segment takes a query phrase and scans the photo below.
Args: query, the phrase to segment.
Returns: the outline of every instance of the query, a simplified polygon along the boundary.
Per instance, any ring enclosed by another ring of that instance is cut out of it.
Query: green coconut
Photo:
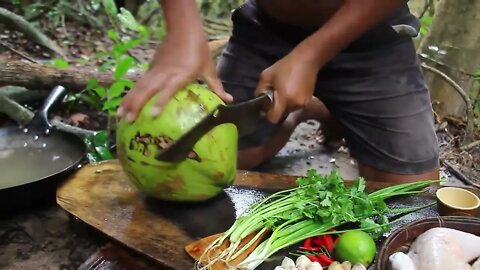
[[[215,127],[202,137],[195,145],[187,159],[178,163],[160,161],[155,158],[157,154],[169,144],[177,139],[205,117],[220,104],[224,104],[222,100],[213,92],[199,84],[191,84],[180,90],[164,107],[160,115],[155,118],[151,116],[151,110],[156,101],[155,97],[149,100],[143,107],[136,120],[132,124],[120,119],[117,128],[117,154],[123,169],[131,182],[143,193],[147,196],[169,201],[203,201],[216,196],[226,187],[230,186],[234,181],[236,174],[237,142],[238,134],[236,126],[232,124],[223,124]]]

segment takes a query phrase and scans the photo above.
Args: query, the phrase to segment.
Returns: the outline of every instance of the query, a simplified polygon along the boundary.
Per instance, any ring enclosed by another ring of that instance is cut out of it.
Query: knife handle
[[[267,96],[270,100],[271,103],[273,103],[273,97],[274,99],[273,90],[274,89],[268,88],[264,90],[263,89],[262,94],[263,94]]]
[[[264,90],[260,93],[260,96],[263,95],[267,97],[269,102],[264,102],[264,105],[263,110],[266,111],[273,105],[274,100],[274,96],[273,89],[269,88],[268,88]]]

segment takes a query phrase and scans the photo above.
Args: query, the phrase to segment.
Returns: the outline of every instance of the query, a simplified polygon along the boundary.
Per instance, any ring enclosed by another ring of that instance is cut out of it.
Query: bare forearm
[[[167,33],[161,45],[157,50],[151,64],[152,67],[156,67],[159,62],[159,58],[163,55],[172,53],[163,50],[173,50],[170,48],[178,46],[181,44],[190,44],[200,48],[207,46],[207,37],[203,30],[202,19],[195,0],[160,0],[166,23]]]
[[[166,24],[168,33],[181,34],[192,34],[196,35],[203,34],[201,17],[198,9],[195,0],[161,0],[160,2],[163,9]]]
[[[319,67],[323,66],[327,62],[352,42],[374,26],[389,16],[400,7],[404,0],[346,0],[344,4],[320,29],[297,46],[295,52],[305,55]]]

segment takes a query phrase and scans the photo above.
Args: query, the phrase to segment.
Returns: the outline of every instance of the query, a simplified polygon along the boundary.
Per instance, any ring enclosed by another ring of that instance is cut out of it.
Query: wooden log
[[[60,69],[43,65],[21,61],[8,61],[0,60],[0,82],[0,86],[12,85],[17,86],[21,86],[30,89],[50,89],[57,85],[62,85],[69,91],[80,91],[84,89],[90,79],[97,79],[100,85],[108,85],[113,82],[113,78],[112,74],[104,73],[100,73],[93,71],[74,69]],[[128,77],[134,80],[138,78],[140,74],[134,74]]]
[[[99,73],[95,71],[75,68],[61,69],[23,61],[10,61],[0,60],[0,87],[10,85],[24,87],[30,89],[37,89],[41,90],[50,89],[57,85],[61,85],[65,87],[67,91],[76,92],[84,90],[87,84],[90,79],[97,79],[100,85],[109,86],[113,81],[113,75],[109,73]],[[227,44],[227,40],[215,40],[208,43],[213,58],[216,58]],[[141,76],[141,72],[128,74],[127,77],[129,79],[135,81]]]

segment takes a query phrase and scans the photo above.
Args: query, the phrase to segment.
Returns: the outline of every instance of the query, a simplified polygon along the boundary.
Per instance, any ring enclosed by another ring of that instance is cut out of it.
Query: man
[[[198,78],[203,79],[216,94],[227,102],[238,102],[252,98],[266,88],[274,89],[274,103],[265,121],[258,124],[256,132],[240,139],[239,145],[238,168],[250,169],[273,157],[285,144],[297,124],[308,118],[318,119],[334,133],[342,132],[352,155],[359,162],[359,174],[370,181],[405,182],[439,178],[438,159],[438,145],[434,129],[430,100],[411,38],[404,33],[419,31],[418,20],[409,11],[406,3],[401,0],[251,0],[232,12],[233,33],[218,63],[218,77],[210,56],[199,13],[194,0],[162,0],[161,4],[164,10],[168,33],[156,53],[150,69],[126,96],[118,111],[119,116],[132,122],[144,103],[158,93],[158,105],[151,113],[158,116],[162,107],[177,90]],[[398,32],[394,29],[408,30]]]

